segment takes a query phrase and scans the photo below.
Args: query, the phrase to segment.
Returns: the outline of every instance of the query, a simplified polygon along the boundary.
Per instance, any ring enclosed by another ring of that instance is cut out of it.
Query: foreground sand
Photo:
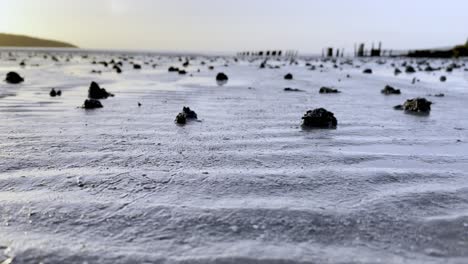
[[[155,69],[143,64],[143,70],[134,70],[127,62],[120,76],[108,68],[90,63],[93,59],[109,61],[118,57],[110,54],[93,54],[86,60],[75,54],[69,62],[55,62],[38,55],[30,59],[26,53],[15,53],[16,61],[9,61],[5,52],[0,63],[0,75],[14,69],[27,79],[20,85],[0,84],[0,248],[0,261],[14,259],[15,263],[66,263],[70,262],[109,263],[466,263],[468,259],[468,110],[468,72],[459,69],[451,73],[440,72],[393,75],[392,61],[399,64],[404,60],[388,60],[384,65],[371,61],[353,61],[362,68],[344,64],[335,70],[332,62],[310,62],[325,67],[311,72],[300,59],[298,66],[272,61],[281,69],[258,69],[260,61],[235,63],[228,58],[229,67],[224,67],[225,59],[195,58],[185,76],[166,72],[170,65],[181,67],[178,57],[156,56],[136,56],[133,61],[141,63],[151,60],[158,65]],[[323,107],[335,113],[339,129],[304,131],[300,127],[301,117],[308,109]],[[117,97],[102,100],[104,108],[91,111],[76,108],[84,102],[91,81],[96,81]],[[429,116],[416,116],[393,110],[393,106],[417,96],[423,96],[435,103]],[[197,111],[200,121],[181,126],[174,125],[174,118],[184,105]],[[384,96],[379,93],[388,84],[402,90],[401,96]],[[214,82],[217,72],[225,72],[230,79],[227,85],[220,87]],[[339,94],[319,95],[320,86],[331,86],[343,91]],[[63,90],[62,97],[49,98],[50,88]],[[27,64],[39,63],[38,67],[18,67],[21,58],[27,58]],[[305,92],[283,92],[284,87],[299,88]],[[288,71],[294,75],[294,80],[288,81],[282,78]],[[373,75],[361,74],[364,68],[373,68]],[[446,83],[439,82],[440,74],[449,77]],[[101,75],[89,73],[92,69],[104,71]],[[445,92],[442,98],[426,96]],[[413,77],[422,81],[411,85]],[[213,71],[207,69],[208,64],[216,67]],[[443,61],[431,61],[435,67]]]

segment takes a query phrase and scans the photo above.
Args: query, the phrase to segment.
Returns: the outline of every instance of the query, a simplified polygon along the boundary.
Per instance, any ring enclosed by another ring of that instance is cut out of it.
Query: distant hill
[[[468,57],[468,39],[467,42],[463,45],[458,45],[452,48],[438,49],[434,49],[418,50],[410,51],[408,54],[409,57],[415,57],[436,58],[449,58]]]
[[[77,48],[77,46],[67,43],[58,41],[50,40],[43,39],[20,35],[6,34],[0,33],[0,47],[36,47],[59,48]]]

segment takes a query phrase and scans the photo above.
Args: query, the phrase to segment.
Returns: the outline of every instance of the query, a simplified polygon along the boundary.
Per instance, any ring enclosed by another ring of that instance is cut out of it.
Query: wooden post
[[[357,56],[359,57],[363,57],[365,54],[364,55],[365,51],[365,45],[366,44],[362,43],[359,45],[358,54]]]

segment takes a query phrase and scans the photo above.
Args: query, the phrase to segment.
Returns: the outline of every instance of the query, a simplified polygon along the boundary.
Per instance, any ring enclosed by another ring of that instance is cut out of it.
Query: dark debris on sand
[[[405,72],[408,73],[414,73],[417,71],[413,68],[415,67],[410,66],[406,66]]]
[[[398,105],[394,107],[394,109],[399,110],[403,110],[409,113],[428,113],[432,110],[431,109],[432,102],[424,98],[413,98],[415,99],[410,99],[406,101],[403,105]]]
[[[5,79],[6,82],[12,84],[18,84],[24,82],[24,78],[19,75],[18,73],[14,72],[8,72]]]
[[[219,73],[218,73],[216,77],[216,81],[222,81],[220,82],[228,81],[228,77],[225,73],[221,72]]]
[[[113,97],[114,95],[106,91],[106,89],[102,88],[100,88],[99,84],[95,83],[97,82],[92,82],[88,91],[88,98],[93,99],[105,99],[109,97]]]
[[[176,117],[175,122],[180,125],[182,125],[186,124],[187,120],[186,115],[183,113],[179,113]]]
[[[330,112],[323,108],[317,108],[319,109],[311,110],[307,111],[303,117],[302,116],[303,122],[302,127],[305,128],[314,128],[335,129],[337,126],[337,120],[332,112]]]
[[[57,90],[57,91],[53,88],[52,88],[49,94],[51,97],[61,96],[62,93],[61,90]]]
[[[283,89],[285,90],[283,91],[288,92],[303,92],[303,90],[295,88],[290,88],[288,87]]]
[[[339,90],[327,87],[321,87],[319,91],[320,94],[324,94],[337,93],[342,93]]]
[[[387,85],[386,85],[384,89],[381,90],[381,93],[387,95],[397,95],[401,94],[401,91],[399,89],[395,89],[394,87]]]
[[[189,107],[185,107],[185,105],[182,110],[176,117],[175,122],[178,124],[182,125],[187,123],[187,120],[197,120],[198,118],[198,117],[195,111],[191,110]]]
[[[122,73],[122,70],[119,66],[115,65],[114,64],[113,68],[116,72],[117,73],[119,74]]]
[[[168,72],[179,72],[179,68],[171,66],[168,68]]]
[[[83,105],[83,108],[86,109],[90,109],[103,108],[103,106],[99,100],[95,99],[86,99]]]

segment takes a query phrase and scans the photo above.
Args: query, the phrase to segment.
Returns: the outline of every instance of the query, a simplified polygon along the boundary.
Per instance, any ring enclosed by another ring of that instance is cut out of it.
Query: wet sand
[[[234,62],[231,58],[197,57],[190,62],[186,76],[167,72],[169,66],[183,68],[177,57],[138,54],[133,60],[143,68],[136,71],[128,62],[124,63],[122,75],[101,65],[92,65],[91,61],[118,59],[110,54],[91,54],[87,60],[75,54],[68,63],[61,57],[58,63],[38,55],[28,59],[28,53],[15,53],[16,61],[9,61],[6,53],[2,53],[0,76],[14,70],[26,79],[19,85],[0,84],[0,260],[13,259],[15,263],[65,263],[69,262],[112,263],[466,263],[468,259],[468,111],[468,72],[463,67],[452,72],[419,72],[394,76],[391,63],[401,64],[405,59],[385,59],[386,64],[379,64],[374,60],[358,60],[333,68],[334,62],[309,61],[318,68],[314,72],[305,67],[306,59],[298,59],[298,66],[285,61],[269,61],[273,65],[281,65],[280,69],[258,69],[262,60]],[[301,118],[306,111],[320,107],[332,111],[338,120],[337,130],[301,130]],[[416,116],[393,110],[394,106],[419,95],[433,102],[430,116]],[[105,108],[93,110],[80,109],[92,80],[116,95],[101,101]],[[173,121],[184,105],[198,112],[199,121],[178,127]],[[229,83],[219,87],[214,79],[219,71],[229,75]],[[401,90],[401,95],[381,95],[380,90],[389,85]],[[322,85],[342,91],[338,94],[318,94]],[[62,90],[62,97],[49,97],[51,88]],[[430,60],[431,66],[448,65],[444,60]],[[304,92],[284,92],[285,87],[297,88]],[[25,57],[28,66],[21,68],[17,65]],[[293,73],[293,81],[282,78],[286,73]],[[374,74],[362,74],[364,68],[371,68]],[[446,82],[439,82],[440,75],[448,76]],[[103,71],[100,75],[90,73],[93,69]],[[145,65],[150,59],[159,66]],[[427,96],[444,92],[445,97]],[[422,81],[411,84],[415,76]]]

